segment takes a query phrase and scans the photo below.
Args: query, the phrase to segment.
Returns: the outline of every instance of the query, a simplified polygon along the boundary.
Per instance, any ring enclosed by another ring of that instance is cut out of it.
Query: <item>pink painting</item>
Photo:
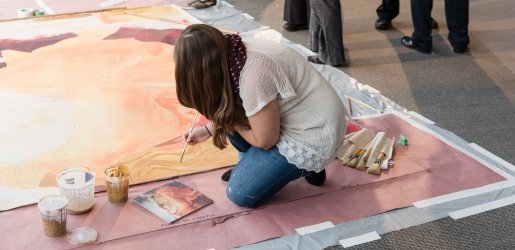
[[[109,165],[119,161],[131,167],[131,184],[143,182],[233,165],[236,161],[235,149],[218,150],[209,142],[187,149],[184,159],[179,165],[179,159],[184,143],[181,136],[190,125],[197,112],[182,106],[176,100],[174,74],[173,47],[184,25],[172,22],[165,22],[117,12],[100,14],[53,20],[8,22],[0,24],[0,111],[4,120],[0,126],[0,187],[32,188],[36,187],[55,186],[55,175],[66,167],[83,166],[95,170],[97,185],[103,185],[103,170]],[[183,23],[189,18],[174,8],[169,6],[163,9],[154,8],[149,11],[152,16],[165,14],[168,18],[175,17]],[[33,34],[15,30],[22,23]],[[206,123],[205,119],[199,119],[197,126]]]

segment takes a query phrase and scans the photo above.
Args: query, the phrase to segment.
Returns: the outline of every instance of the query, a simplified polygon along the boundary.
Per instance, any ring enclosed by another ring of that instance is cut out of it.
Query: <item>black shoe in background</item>
[[[391,26],[391,20],[389,19],[379,17],[376,21],[375,24],[375,28],[379,30],[388,30]]]
[[[384,18],[378,18],[375,23],[375,28],[379,30],[387,30],[391,28],[392,27],[391,20]],[[434,29],[438,29],[439,26],[437,22],[434,18],[431,17],[431,28]]]
[[[427,54],[431,54],[431,48],[427,48],[422,46],[422,45],[416,43],[412,38],[412,37],[407,36],[403,36],[401,40],[402,45],[411,49],[413,49],[419,52]]]
[[[434,29],[438,29],[438,24],[435,19],[431,17],[431,28]]]
[[[308,29],[308,26],[305,24],[297,24],[285,23],[283,26],[284,29],[288,31],[296,31]]]
[[[458,54],[462,54],[466,52],[467,50],[467,46],[463,46],[457,45],[455,46],[453,46],[453,52]]]
[[[311,55],[313,56],[308,56],[307,59],[309,62],[317,64],[325,64],[325,62],[323,61],[315,55]]]

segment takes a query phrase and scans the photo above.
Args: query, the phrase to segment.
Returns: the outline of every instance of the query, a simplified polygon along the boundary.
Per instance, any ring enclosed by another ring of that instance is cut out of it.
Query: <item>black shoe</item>
[[[232,169],[231,169],[227,171],[221,176],[221,178],[222,180],[227,182],[228,181],[229,181],[232,171]]]
[[[434,29],[438,29],[438,24],[435,19],[434,20],[431,16],[431,28]]]
[[[462,54],[466,52],[467,50],[467,46],[459,45],[455,45],[457,46],[453,46],[453,52],[458,54]]]
[[[309,62],[317,64],[326,64],[328,63],[326,63],[319,58],[315,55],[311,56],[308,56],[307,59]],[[334,64],[328,64],[329,65],[333,66],[334,67],[347,67],[348,65],[348,63],[346,62],[344,62],[341,64],[332,65]]]
[[[305,24],[297,24],[285,23],[283,26],[284,29],[288,31],[296,31],[308,29],[308,26]]]
[[[188,3],[188,5],[197,9],[207,8],[208,7],[213,6],[217,4],[217,0],[193,0]]]
[[[317,57],[319,56],[314,55],[312,56],[308,56],[307,59],[309,62],[317,64],[325,64],[325,62],[324,62],[319,58]]]
[[[391,26],[391,20],[389,19],[379,17],[376,21],[375,24],[375,28],[379,30],[388,30]]]
[[[408,36],[404,36],[401,40],[402,45],[411,49],[412,49],[416,50],[422,53],[431,54],[431,50],[432,49],[424,48],[420,45],[415,43],[412,38]]]
[[[305,176],[306,181],[312,185],[319,186],[323,185],[326,179],[326,174],[325,169],[318,173],[314,173],[308,176]]]

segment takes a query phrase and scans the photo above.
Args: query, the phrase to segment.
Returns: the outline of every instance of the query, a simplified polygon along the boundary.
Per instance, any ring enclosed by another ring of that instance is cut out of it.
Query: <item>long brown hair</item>
[[[221,149],[226,147],[227,143],[226,134],[236,131],[235,127],[250,128],[249,123],[242,106],[234,101],[233,94],[230,82],[228,55],[228,42],[220,31],[213,27],[203,24],[194,24],[187,27],[181,34],[175,46],[174,55],[175,67],[176,92],[179,101],[183,106],[196,109],[200,113],[210,120],[214,124],[213,139],[214,145]]]

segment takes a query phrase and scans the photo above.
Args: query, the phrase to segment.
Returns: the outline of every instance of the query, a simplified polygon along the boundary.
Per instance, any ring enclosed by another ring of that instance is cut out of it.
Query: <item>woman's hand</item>
[[[191,135],[188,130],[184,135],[184,138],[187,143],[191,145],[194,145],[205,141],[211,137],[211,133],[208,129],[208,127],[204,125],[204,126],[194,128],[191,133]]]

